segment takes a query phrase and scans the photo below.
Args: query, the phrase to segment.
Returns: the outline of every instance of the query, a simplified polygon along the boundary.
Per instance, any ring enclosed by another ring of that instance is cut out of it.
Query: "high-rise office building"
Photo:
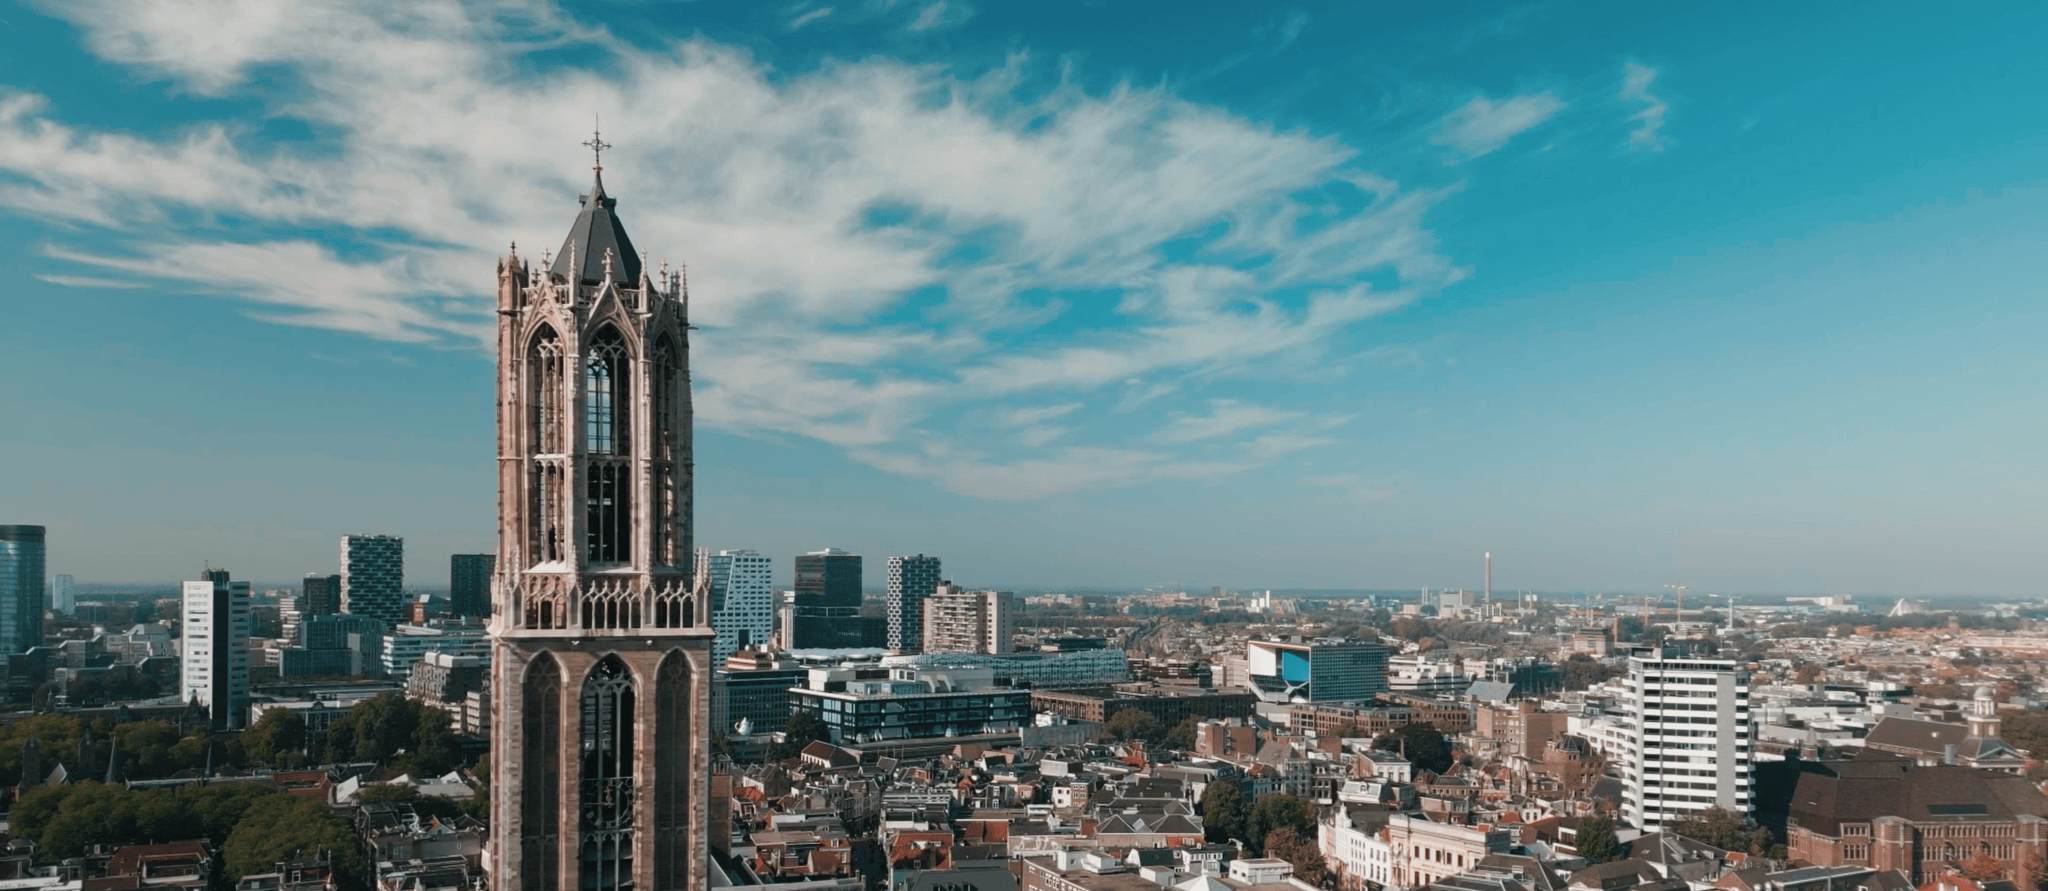
[[[796,556],[793,589],[799,604],[858,608],[862,600],[862,565],[860,556],[834,547]]]
[[[711,654],[713,666],[723,666],[726,659],[742,648],[768,642],[773,622],[775,593],[772,589],[772,559],[756,551],[745,549],[728,549],[714,553],[704,553],[701,559],[710,576],[713,620],[717,635]]]
[[[711,627],[709,573],[694,573],[692,424],[686,292],[681,273],[644,267],[599,180],[552,263],[533,265],[513,252],[497,265],[497,461],[500,515],[492,625],[491,887],[499,891],[679,891],[710,884],[709,727]]]
[[[893,556],[888,558],[884,606],[887,628],[885,645],[890,649],[906,653],[920,652],[922,645],[924,605],[941,580],[941,559],[920,554],[913,556]]]
[[[495,554],[456,554],[451,556],[450,577],[450,613],[457,617],[486,617],[490,611],[490,586],[495,564]]]
[[[46,565],[45,527],[38,525],[0,525],[0,654],[22,653],[41,644]]]
[[[197,703],[208,710],[214,730],[242,729],[246,723],[249,706],[250,583],[230,580],[228,571],[209,569],[202,580],[183,582],[181,665],[181,695],[185,701]]]
[[[74,576],[67,574],[57,574],[52,583],[51,602],[52,610],[58,614],[69,616],[76,612],[76,590]]]
[[[322,575],[308,573],[303,580],[301,612],[305,616],[337,614],[341,612],[341,576],[337,574]]]
[[[1011,652],[1015,613],[1014,596],[1008,591],[968,591],[941,580],[924,605],[922,644],[925,653],[970,653],[999,654]]]
[[[1748,673],[1731,660],[1689,657],[1676,648],[1638,648],[1629,657],[1628,694],[1629,738],[1624,780],[1624,816],[1644,832],[1710,808],[1747,816],[1753,803]]]
[[[403,587],[403,539],[395,535],[345,535],[340,542],[340,608],[342,612],[375,617],[395,626],[407,619]]]
[[[1387,650],[1378,643],[1345,642],[1312,644],[1275,641],[1250,641],[1247,646],[1246,679],[1258,697],[1267,702],[1363,702],[1388,689]]]
[[[861,582],[861,556],[834,548],[796,556],[793,586],[792,647],[800,649],[823,648],[840,649],[863,647],[863,637],[859,614],[862,599]]]

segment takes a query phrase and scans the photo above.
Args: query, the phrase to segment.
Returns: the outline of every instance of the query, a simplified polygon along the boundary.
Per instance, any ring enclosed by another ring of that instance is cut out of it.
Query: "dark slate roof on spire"
[[[560,252],[556,254],[550,271],[555,275],[589,284],[597,284],[604,280],[606,250],[612,252],[612,278],[626,287],[636,287],[641,274],[641,260],[618,217],[613,212],[618,200],[605,195],[600,174],[590,194],[581,197],[582,208]],[[569,267],[572,257],[579,268],[573,276]]]

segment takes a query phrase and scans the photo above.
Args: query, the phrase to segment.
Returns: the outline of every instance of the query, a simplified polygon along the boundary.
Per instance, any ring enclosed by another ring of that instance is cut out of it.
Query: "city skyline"
[[[307,6],[295,20],[253,3],[190,16],[82,3],[11,11],[0,64],[0,228],[20,294],[0,345],[0,376],[32,383],[65,366],[64,387],[1,387],[5,521],[49,527],[47,569],[88,583],[176,581],[203,555],[259,581],[329,572],[333,541],[356,531],[405,536],[434,584],[444,555],[492,550],[489,260],[514,240],[536,257],[560,239],[560,209],[585,187],[589,110],[603,115],[608,183],[634,200],[636,241],[689,261],[698,326],[701,543],[787,558],[828,544],[866,555],[939,554],[971,587],[1114,588],[1158,583],[1328,589],[1478,588],[1478,554],[1499,555],[1497,590],[1650,591],[1680,579],[1702,592],[2035,595],[2030,546],[2048,531],[2048,491],[2028,447],[2043,434],[2039,235],[2048,197],[2030,163],[2045,134],[2009,103],[2048,71],[2034,55],[2048,11],[2010,3],[1929,22],[1902,9],[1814,6],[1788,10],[1213,8],[1158,39],[1158,11],[1134,4],[1036,10],[936,3],[666,10],[575,4],[495,17],[468,7]]]

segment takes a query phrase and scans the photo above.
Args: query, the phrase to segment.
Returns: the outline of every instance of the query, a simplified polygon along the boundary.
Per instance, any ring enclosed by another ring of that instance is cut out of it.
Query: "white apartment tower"
[[[59,574],[54,577],[52,589],[52,610],[61,615],[73,615],[76,610],[76,593],[74,576],[67,574]]]
[[[407,621],[405,599],[403,595],[403,539],[394,535],[345,535],[340,542],[341,612],[376,617],[391,626]]]
[[[247,641],[251,631],[250,586],[247,581],[230,581],[226,570],[207,570],[208,579],[183,582],[181,666],[181,697],[187,702],[195,702],[209,710],[212,728],[221,731],[244,728],[249,706],[249,671]]]
[[[1014,625],[1014,596],[1008,591],[966,591],[946,581],[941,581],[924,605],[923,647],[924,653],[970,653],[1001,654],[1011,652]]]
[[[1628,687],[1630,734],[1625,781],[1624,817],[1647,832],[1710,807],[1747,816],[1753,799],[1748,673],[1731,660],[1688,657],[1678,650],[1665,648],[1638,648],[1631,657]]]
[[[912,556],[892,556],[887,559],[887,580],[884,598],[884,608],[887,621],[886,645],[889,649],[904,653],[915,653],[921,650],[925,602],[936,589],[942,579],[940,558],[921,555]]]
[[[713,620],[716,635],[711,654],[711,666],[721,667],[727,658],[740,649],[769,642],[775,610],[775,592],[771,589],[772,563],[770,558],[750,549],[726,549],[714,554],[700,550],[700,564],[707,566],[710,579]]]

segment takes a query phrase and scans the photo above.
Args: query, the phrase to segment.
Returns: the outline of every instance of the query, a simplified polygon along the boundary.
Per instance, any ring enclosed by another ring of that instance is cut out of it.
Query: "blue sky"
[[[0,522],[50,525],[51,570],[101,582],[181,579],[209,560],[261,581],[331,570],[343,532],[404,534],[413,583],[444,584],[447,554],[494,548],[488,291],[494,257],[515,240],[529,256],[559,244],[587,182],[591,116],[604,118],[607,183],[638,246],[689,269],[696,323],[699,543],[773,553],[784,584],[792,553],[833,545],[870,555],[928,552],[968,586],[1476,587],[1485,550],[1501,590],[1648,590],[1683,581],[1698,591],[2037,594],[2035,561],[2048,526],[2042,455],[2048,158],[2048,6],[1988,3],[1941,11],[1911,4],[1302,4],[864,0],[830,3],[87,2],[0,7],[0,266],[11,286],[0,350]]]

